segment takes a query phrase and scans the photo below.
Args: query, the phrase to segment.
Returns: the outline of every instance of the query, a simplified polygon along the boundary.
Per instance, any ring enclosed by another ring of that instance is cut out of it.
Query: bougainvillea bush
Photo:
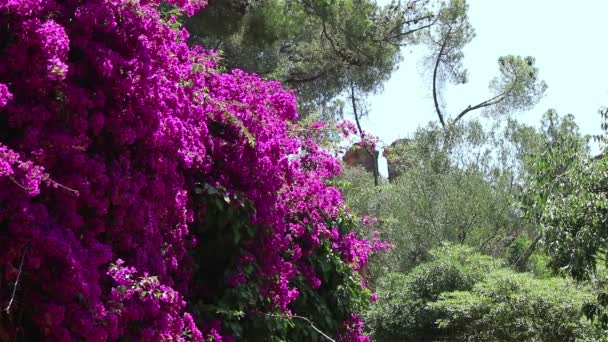
[[[318,147],[308,134],[298,134],[295,96],[279,85],[240,71],[221,73],[216,68],[216,53],[185,44],[189,34],[170,16],[160,16],[156,0],[0,0],[0,305],[0,340],[102,341],[107,340],[229,340],[319,340],[323,338],[311,325],[336,339],[366,341],[357,313],[364,309],[372,297],[357,272],[374,249],[386,247],[381,241],[359,239],[352,231],[359,222],[345,208],[340,193],[326,182],[341,170],[335,158]],[[205,4],[176,0],[171,4],[190,15]]]

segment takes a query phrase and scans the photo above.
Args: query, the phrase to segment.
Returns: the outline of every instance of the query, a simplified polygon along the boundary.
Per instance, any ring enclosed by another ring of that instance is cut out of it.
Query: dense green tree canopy
[[[584,286],[577,287],[571,280],[556,278],[538,279],[527,273],[517,273],[506,268],[501,261],[476,253],[472,249],[458,246],[444,246],[431,251],[432,260],[417,267],[408,274],[387,274],[379,283],[378,292],[379,300],[367,314],[367,321],[373,337],[379,341],[553,341],[596,340],[600,337],[584,314],[585,304],[595,301],[591,288]]]
[[[399,60],[399,46],[418,42],[422,30],[433,23],[433,16],[428,7],[428,1],[415,0],[404,3],[395,2],[389,6],[382,7],[369,0],[232,0],[228,1],[212,1],[207,9],[187,21],[186,25],[193,34],[191,42],[218,49],[223,52],[223,65],[228,68],[238,68],[257,73],[264,77],[275,79],[296,90],[299,98],[300,110],[305,114],[328,111],[325,107],[352,84],[362,91],[369,92],[379,89],[395,69]]]
[[[542,149],[539,153],[531,154],[528,161],[529,175],[525,195],[521,198],[528,218],[540,225],[542,240],[552,260],[551,265],[556,269],[565,271],[580,279],[590,277],[594,274],[599,260],[603,258],[608,240],[608,233],[606,229],[608,201],[608,162],[603,154],[595,158],[591,156],[588,143],[590,138],[581,135],[572,115],[560,116],[554,111],[550,111],[545,114],[541,135],[543,140]]]

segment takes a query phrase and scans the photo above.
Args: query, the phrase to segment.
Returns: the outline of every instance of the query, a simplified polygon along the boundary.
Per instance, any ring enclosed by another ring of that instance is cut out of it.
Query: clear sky
[[[448,114],[458,111],[491,97],[488,88],[489,81],[498,74],[497,57],[510,54],[535,57],[540,76],[549,85],[545,96],[531,111],[515,114],[515,118],[530,125],[539,125],[542,114],[548,109],[553,108],[560,114],[573,113],[584,135],[600,133],[599,107],[608,105],[608,0],[580,0],[576,2],[560,0],[469,0],[469,19],[476,32],[476,37],[464,50],[466,67],[469,72],[469,82],[464,85],[446,87],[444,91]],[[398,138],[409,136],[419,126],[436,119],[431,92],[431,78],[423,75],[420,61],[425,52],[424,48],[414,47],[403,49],[403,59],[398,69],[380,92],[369,98],[370,109],[369,116],[364,122],[364,129],[378,136],[386,146]],[[381,173],[386,174],[385,161],[380,160]],[[391,0],[378,0],[381,5]]]

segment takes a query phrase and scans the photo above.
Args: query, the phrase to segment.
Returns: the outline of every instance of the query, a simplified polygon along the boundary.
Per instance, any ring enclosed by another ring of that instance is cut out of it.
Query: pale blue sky
[[[448,112],[455,112],[489,97],[488,82],[498,74],[497,57],[510,54],[535,57],[541,78],[547,82],[548,88],[544,98],[531,111],[515,114],[515,118],[528,124],[537,126],[543,113],[550,108],[555,108],[560,114],[573,113],[584,134],[595,134],[600,132],[600,117],[597,110],[604,105],[608,106],[608,9],[608,0],[580,0],[576,2],[561,0],[468,0],[470,21],[476,31],[476,37],[465,49],[465,65],[469,72],[469,82],[464,85],[446,87],[444,94]],[[383,91],[370,97],[369,117],[364,122],[365,130],[380,137],[384,144],[389,144],[397,138],[409,136],[418,126],[426,124],[430,120],[436,120],[430,88],[430,78],[423,76],[420,61],[425,52],[422,47],[405,48],[400,67],[385,85]],[[379,0],[378,3],[387,3],[391,0]],[[381,161],[381,171],[386,174],[384,167]]]

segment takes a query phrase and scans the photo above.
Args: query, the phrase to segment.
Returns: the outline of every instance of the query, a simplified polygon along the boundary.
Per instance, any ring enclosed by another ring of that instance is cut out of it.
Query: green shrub
[[[524,258],[524,254],[526,253],[532,242],[527,236],[520,236],[511,243],[508,248],[505,257],[507,261],[516,271],[523,272],[529,272],[538,278],[545,278],[550,277],[553,273],[549,267],[550,258],[543,252],[538,251],[531,254],[528,258]]]
[[[490,257],[475,253],[471,248],[460,246],[445,246],[431,251],[431,261],[420,265],[408,274],[393,273],[381,278],[378,284],[377,292],[379,297],[378,301],[367,314],[367,326],[376,341],[430,341],[442,333],[434,322],[439,318],[427,308],[427,304],[437,300],[442,293],[460,290],[469,290],[489,272],[500,267],[500,263]]]
[[[511,242],[507,250],[506,260],[512,265],[517,264],[521,257],[529,247],[531,243],[531,241],[528,237],[524,235],[525,236],[520,236]]]
[[[429,304],[427,308],[434,317],[441,317],[437,322],[437,326],[453,340],[480,341],[569,341],[593,339],[593,331],[590,321],[584,317],[582,309],[585,304],[594,300],[594,296],[590,288],[578,287],[570,280],[559,278],[538,279],[527,273],[516,273],[510,270],[504,269],[494,271],[468,291],[444,292],[437,301]]]
[[[556,341],[597,340],[591,324],[585,317],[582,309],[585,304],[596,300],[591,288],[576,285],[572,280],[553,277],[540,279],[529,273],[518,273],[508,268],[506,263],[474,252],[471,248],[460,246],[445,246],[431,251],[432,260],[417,267],[408,274],[390,274],[379,280],[377,291],[379,299],[366,314],[367,325],[374,340],[387,342],[398,341]]]

